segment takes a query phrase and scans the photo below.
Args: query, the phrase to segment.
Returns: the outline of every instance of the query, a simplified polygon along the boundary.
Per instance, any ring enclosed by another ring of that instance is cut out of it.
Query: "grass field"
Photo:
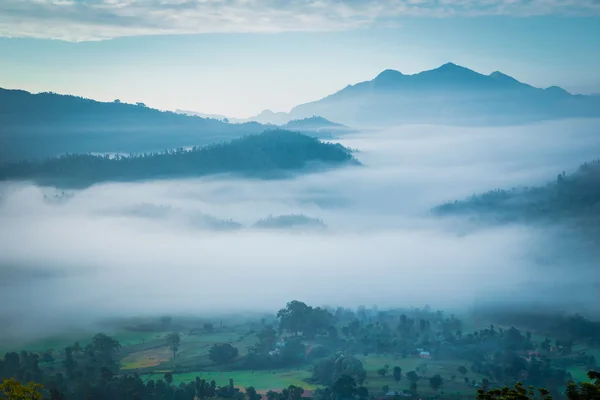
[[[258,371],[201,371],[189,373],[173,374],[174,381],[175,383],[194,381],[196,377],[210,381],[214,379],[218,387],[229,384],[229,379],[233,379],[235,386],[244,388],[250,386],[260,391],[266,391],[272,389],[278,389],[285,388],[291,385],[299,386],[307,390],[314,390],[317,386],[309,384],[303,381],[311,375],[310,371],[301,369],[293,370],[285,369],[287,370]],[[145,380],[156,379],[163,379],[164,374],[150,374],[141,376]]]

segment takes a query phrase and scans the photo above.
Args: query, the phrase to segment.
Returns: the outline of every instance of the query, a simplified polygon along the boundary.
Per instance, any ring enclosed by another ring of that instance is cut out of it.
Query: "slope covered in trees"
[[[496,190],[473,196],[465,200],[447,203],[435,208],[433,212],[439,215],[464,215],[477,216],[485,219],[506,222],[521,220],[527,221],[550,222],[576,221],[591,226],[598,224],[600,213],[600,160],[582,164],[577,171],[571,174],[560,173],[555,180],[539,187],[531,187],[515,188],[508,190]]]
[[[157,153],[116,157],[81,154],[66,155],[41,161],[29,161],[0,165],[0,180],[32,180],[39,183],[68,187],[79,187],[107,181],[129,181],[183,177],[195,177],[213,174],[230,173],[263,178],[279,177],[286,172],[298,171],[311,166],[334,166],[350,163],[357,164],[349,150],[338,144],[325,143],[299,133],[286,131],[268,131],[258,135],[252,135],[231,141],[187,150],[181,149]]]
[[[74,96],[51,93],[42,93],[34,94],[20,90],[9,90],[0,88],[0,160],[11,161],[57,156],[64,153],[107,152],[144,152],[195,145],[204,145],[264,131],[266,127],[256,122],[240,124],[232,124],[213,119],[161,111],[147,107],[140,102],[135,105],[122,103],[117,100],[113,102],[102,102]]]

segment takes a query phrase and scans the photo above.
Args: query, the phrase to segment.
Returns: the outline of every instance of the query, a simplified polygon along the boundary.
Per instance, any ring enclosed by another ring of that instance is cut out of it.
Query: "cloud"
[[[596,0],[285,0],[48,0],[3,0],[0,5],[0,36],[42,38],[74,41],[101,40],[125,36],[230,32],[243,33],[247,32],[330,31],[354,29],[367,26],[391,27],[396,26],[398,18],[408,16],[436,17],[502,15],[519,16],[542,15],[600,15],[600,3]]]
[[[552,230],[517,225],[491,228],[474,227],[465,222],[432,219],[427,212],[431,206],[488,189],[541,183],[554,178],[559,170],[571,171],[584,161],[595,158],[600,151],[597,121],[563,121],[515,127],[471,128],[412,126],[348,136],[344,143],[361,150],[357,155],[366,166],[306,175],[283,182],[214,178],[97,185],[74,193],[62,203],[49,202],[43,197],[56,191],[24,183],[0,184],[0,326],[0,341],[52,333],[48,330],[91,323],[101,318],[169,313],[208,313],[226,310],[275,310],[293,298],[317,305],[433,306],[445,309],[466,307],[483,298],[503,305],[527,297],[550,306],[585,311],[582,305],[598,291],[591,286],[599,280],[595,269],[586,269],[584,251],[573,252],[567,240],[554,238]],[[247,228],[262,217],[294,213],[322,219],[329,228],[324,231],[272,231]],[[246,228],[232,231],[213,231],[192,223],[199,214],[241,222]],[[142,212],[130,212],[138,206]]]

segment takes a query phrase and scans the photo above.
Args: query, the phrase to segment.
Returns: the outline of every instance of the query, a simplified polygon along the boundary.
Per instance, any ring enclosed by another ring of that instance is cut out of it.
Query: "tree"
[[[393,369],[393,377],[397,384],[402,378],[402,370],[399,366],[395,366]]]
[[[174,332],[167,334],[166,339],[168,345],[173,354],[173,360],[175,360],[178,351],[180,346],[181,340],[179,333],[175,332]]]
[[[409,371],[406,375],[407,379],[412,382],[416,383],[419,379],[419,378],[418,374],[414,371]]]
[[[92,338],[90,349],[98,359],[100,362],[100,366],[111,367],[114,373],[118,368],[118,359],[117,354],[121,346],[117,340],[105,334],[99,333]]]
[[[42,392],[44,387],[42,385],[30,382],[25,385],[13,378],[3,380],[0,384],[0,398],[8,400],[42,400],[43,396]]]
[[[210,332],[212,332],[214,328],[213,324],[211,323],[204,323],[203,327],[205,331]]]
[[[269,390],[268,392],[267,390],[266,396],[267,400],[278,400],[279,398],[279,393],[275,392],[276,391]]]
[[[221,344],[216,344],[212,346],[209,352],[209,359],[217,364],[222,364],[230,362],[238,356],[238,349],[227,343]]]
[[[369,398],[369,393],[367,388],[363,386],[361,386],[357,388],[357,394],[360,400],[364,400]]]
[[[438,374],[432,376],[429,380],[430,387],[435,391],[437,392],[443,384],[444,382],[442,377]]]
[[[468,371],[465,366],[461,366],[457,368],[458,372],[462,375],[465,375]]]
[[[550,400],[552,399],[547,390],[539,389],[539,399],[536,398],[533,388],[526,389],[521,382],[517,382],[513,388],[505,387],[501,389],[495,389],[487,391],[481,388],[477,390],[477,400]],[[593,398],[573,398],[569,397],[570,400],[590,400]]]
[[[245,389],[246,396],[248,400],[259,400],[263,397],[259,394],[258,395],[254,387],[250,386]]]
[[[566,392],[567,396],[569,400],[596,400],[600,399],[600,373],[593,371],[589,371],[587,375],[591,382],[585,382],[578,385],[573,382],[569,382]]]
[[[282,398],[288,400],[301,400],[304,390],[303,388],[292,385],[291,384],[288,388],[283,390],[282,393]]]
[[[351,376],[347,375],[343,375],[338,379],[336,380],[332,386],[332,393],[335,399],[337,400],[352,399],[357,392],[357,384],[355,380]]]
[[[173,383],[173,376],[171,372],[168,372],[164,374],[164,378],[166,383],[170,385],[171,384]]]
[[[418,382],[414,381],[412,383],[411,381],[410,387],[409,385],[411,391],[416,392],[417,390],[417,383]]]
[[[377,370],[378,375],[382,376],[383,378],[387,373],[388,372],[385,368],[381,368]]]
[[[304,303],[299,301],[294,300],[286,304],[285,308],[279,310],[276,317],[280,319],[280,329],[290,331],[297,337],[299,331],[303,328],[310,312],[310,307]]]

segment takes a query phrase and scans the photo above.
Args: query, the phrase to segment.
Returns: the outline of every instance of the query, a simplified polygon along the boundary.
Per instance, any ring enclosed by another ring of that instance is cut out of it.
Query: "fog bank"
[[[340,142],[360,151],[355,156],[365,165],[308,175],[285,181],[265,181],[215,178],[98,185],[63,196],[56,189],[39,187],[23,182],[4,183],[0,190],[0,319],[6,322],[0,339],[58,331],[71,324],[83,325],[102,317],[210,312],[236,310],[275,310],[293,298],[317,305],[432,306],[442,308],[468,307],[483,299],[509,304],[537,302],[576,310],[594,297],[598,279],[588,267],[585,254],[570,258],[567,246],[553,246],[554,231],[529,226],[477,227],[466,221],[434,219],[428,210],[437,204],[494,188],[539,184],[600,155],[599,123],[593,120],[574,120],[513,127],[465,128],[434,126],[411,126],[347,136]],[[270,230],[251,228],[261,217],[299,214],[322,219],[328,229],[321,231],[296,229]],[[239,222],[240,229],[215,230],[206,219]]]

